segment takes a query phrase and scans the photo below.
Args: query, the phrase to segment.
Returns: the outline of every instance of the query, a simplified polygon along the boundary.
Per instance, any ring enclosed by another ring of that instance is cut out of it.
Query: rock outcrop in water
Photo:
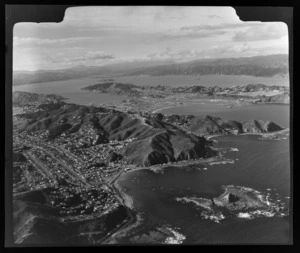
[[[265,199],[263,199],[263,196],[259,194],[260,193],[252,189],[243,187],[239,187],[230,185],[224,187],[224,193],[218,197],[213,199],[215,205],[220,206],[218,207],[223,207],[230,211],[236,211],[260,208],[267,208],[268,205]]]
[[[259,100],[259,102],[268,103],[278,103],[289,104],[290,102],[290,97],[289,92],[284,92],[284,93],[276,95],[270,96],[261,97]]]
[[[243,122],[243,132],[262,133],[273,132],[282,130],[284,128],[282,128],[273,122],[269,121],[255,120],[250,120],[252,121]]]
[[[204,219],[211,220],[217,223],[227,218],[232,218],[253,219],[257,217],[280,217],[287,216],[289,212],[283,200],[279,198],[278,194],[276,194],[278,200],[271,200],[270,193],[263,193],[250,188],[232,185],[222,186],[224,191],[221,195],[212,199],[197,197],[185,197],[175,198],[176,201],[184,203],[191,203],[195,205],[199,208],[200,206],[201,217]]]

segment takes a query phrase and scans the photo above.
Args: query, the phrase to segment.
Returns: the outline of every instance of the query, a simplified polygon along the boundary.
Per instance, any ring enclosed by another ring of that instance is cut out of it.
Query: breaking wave
[[[164,243],[167,244],[182,244],[182,243],[186,238],[186,236],[185,236],[174,229],[169,227],[164,227],[168,230],[174,235],[170,236],[169,236],[166,238]]]

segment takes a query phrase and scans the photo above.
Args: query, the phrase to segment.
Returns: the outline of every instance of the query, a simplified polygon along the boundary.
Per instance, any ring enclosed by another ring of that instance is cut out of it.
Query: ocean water
[[[183,115],[187,115],[191,114],[196,115],[209,115],[223,118],[224,119],[242,121],[246,121],[250,119],[263,120],[269,120],[274,122],[278,124],[283,127],[289,127],[290,117],[290,105],[278,104],[256,104],[235,106],[231,108],[220,104],[205,103],[207,104],[194,104],[178,106],[161,110],[159,112],[169,115],[174,114]]]
[[[55,94],[60,95],[66,98],[68,98],[67,102],[72,103],[84,105],[89,105],[93,104],[98,105],[105,103],[105,104],[113,102],[117,102],[126,99],[124,96],[118,95],[107,94],[103,94],[99,92],[92,92],[84,90],[81,90],[81,88],[98,83],[103,79],[98,77],[94,78],[92,77],[90,78],[86,78],[70,80],[62,81],[49,82],[29,84],[16,86],[13,86],[13,91],[21,91],[37,93],[44,94]]]
[[[200,210],[197,206],[173,201],[178,197],[200,197],[210,198],[215,197],[222,193],[221,185],[232,185],[248,187],[265,193],[271,191],[275,198],[279,197],[289,206],[290,188],[290,173],[289,140],[271,141],[264,141],[258,140],[258,136],[247,136],[225,137],[215,138],[220,142],[218,146],[236,148],[240,151],[226,153],[225,156],[234,160],[234,164],[219,164],[204,166],[200,164],[198,168],[206,166],[206,170],[197,170],[169,167],[162,175],[148,170],[134,171],[121,176],[119,183],[132,198],[135,206],[146,215],[146,221],[144,225],[149,230],[159,226],[166,225],[174,228],[187,238],[182,243],[189,244],[287,244],[291,238],[290,233],[289,217],[260,217],[252,220],[240,219],[225,219],[219,223],[203,219],[200,215]]]

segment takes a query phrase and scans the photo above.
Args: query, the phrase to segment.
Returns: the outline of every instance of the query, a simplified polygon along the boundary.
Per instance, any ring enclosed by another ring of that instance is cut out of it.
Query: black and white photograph
[[[11,90],[12,134],[11,167],[5,167],[11,177],[10,205],[12,206],[11,225],[12,246],[20,247],[37,246],[164,245],[289,245],[293,244],[292,223],[292,173],[290,135],[291,109],[290,93],[291,79],[289,26],[281,21],[243,21],[234,7],[227,6],[77,6],[66,8],[61,22],[18,22],[14,24],[12,34],[12,81]]]

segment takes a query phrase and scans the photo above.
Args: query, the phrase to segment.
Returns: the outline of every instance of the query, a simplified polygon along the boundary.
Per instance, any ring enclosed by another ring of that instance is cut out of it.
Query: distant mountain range
[[[288,55],[279,54],[274,55],[234,58],[212,59],[206,59],[181,63],[163,62],[133,62],[113,64],[99,67],[95,66],[78,66],[73,68],[58,70],[19,71],[15,71],[13,74],[13,85],[20,85],[24,84],[46,82],[73,79],[99,75],[108,76],[122,76],[145,75],[157,76],[164,75],[203,75],[207,74],[220,75],[245,75],[265,77],[280,76],[284,76],[288,75]]]
[[[132,75],[198,75],[212,74],[233,75],[267,76],[282,75],[288,74],[288,55],[270,55],[268,56],[245,57],[239,58],[234,58],[214,59],[194,61],[190,62],[173,64],[169,65],[163,65],[145,68],[141,68],[134,70],[128,72],[127,74]]]

